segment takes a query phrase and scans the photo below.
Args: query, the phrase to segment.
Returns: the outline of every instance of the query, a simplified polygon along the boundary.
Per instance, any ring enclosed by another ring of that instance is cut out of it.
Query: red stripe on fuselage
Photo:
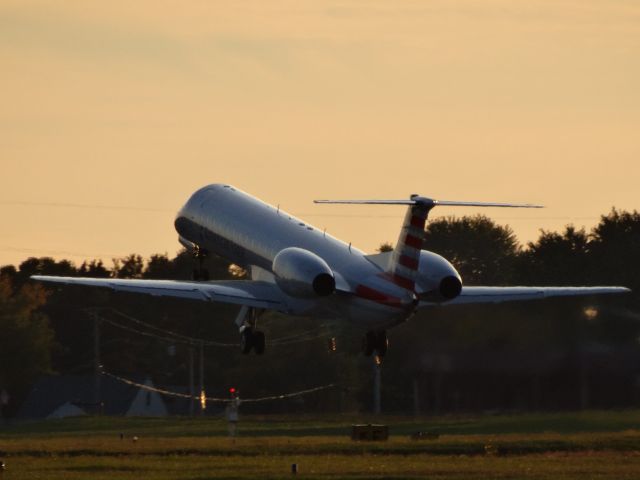
[[[407,278],[397,274],[392,275],[392,281],[396,284],[406,289],[413,291],[415,287],[415,284],[414,280]]]
[[[391,296],[379,291],[364,285],[358,285],[356,288],[355,293],[358,297],[378,303],[384,305],[394,307],[403,307],[402,301],[400,298]]]
[[[413,292],[415,292],[415,281],[411,279],[405,277],[398,274],[393,274],[386,272],[378,275],[388,281],[400,287],[404,288]]]

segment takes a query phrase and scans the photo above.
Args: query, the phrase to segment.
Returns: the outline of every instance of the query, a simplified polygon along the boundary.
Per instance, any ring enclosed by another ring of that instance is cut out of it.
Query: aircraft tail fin
[[[395,283],[409,290],[414,290],[418,272],[420,253],[423,246],[425,234],[425,225],[430,208],[418,203],[409,206],[407,210],[397,242],[392,254],[388,268],[388,272]]]

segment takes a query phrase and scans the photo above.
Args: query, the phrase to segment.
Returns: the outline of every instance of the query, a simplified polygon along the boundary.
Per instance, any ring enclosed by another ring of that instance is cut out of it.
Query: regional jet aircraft
[[[241,306],[236,319],[242,352],[262,354],[265,348],[265,334],[255,328],[262,312],[273,310],[287,314],[345,321],[358,325],[364,331],[363,353],[384,357],[388,346],[386,330],[409,319],[419,309],[434,306],[531,300],[549,297],[621,293],[630,291],[623,287],[499,287],[463,286],[462,279],[451,263],[438,254],[423,249],[427,214],[436,206],[512,207],[541,208],[535,205],[473,202],[441,201],[415,195],[405,200],[317,200],[316,203],[376,204],[407,206],[407,211],[394,251],[369,255],[313,226],[230,185],[213,184],[196,191],[178,213],[174,223],[180,242],[198,258],[213,252],[248,271],[251,280],[209,281],[205,271],[197,270],[193,281],[33,276],[36,280],[56,283],[107,287],[113,290],[234,304]]]

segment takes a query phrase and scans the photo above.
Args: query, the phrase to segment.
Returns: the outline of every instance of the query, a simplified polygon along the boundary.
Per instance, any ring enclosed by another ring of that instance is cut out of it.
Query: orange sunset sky
[[[546,210],[482,210],[498,222],[512,226],[522,243],[536,239],[540,228],[558,230],[568,223],[590,228],[613,206],[633,211],[640,202],[640,2],[617,0],[541,1],[301,1],[46,1],[0,1],[0,216],[0,265],[44,255],[75,260],[102,257],[109,266],[113,255],[175,253],[179,248],[173,226],[174,214],[194,190],[207,183],[228,182],[368,251],[396,238],[405,211],[399,207],[314,205],[313,198],[404,198],[413,193],[444,199],[543,203]],[[438,208],[433,215],[470,214],[479,210]]]

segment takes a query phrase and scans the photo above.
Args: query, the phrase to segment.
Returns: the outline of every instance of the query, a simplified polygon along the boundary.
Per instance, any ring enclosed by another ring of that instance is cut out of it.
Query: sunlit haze
[[[4,0],[0,5],[0,155],[2,182],[0,193],[0,266],[44,254],[81,263],[84,258],[103,258],[108,265],[113,256],[177,252],[180,247],[173,225],[175,213],[194,190],[208,183],[227,182],[289,212],[368,252],[397,237],[404,212],[403,207],[314,205],[315,198],[404,198],[413,193],[441,199],[541,203],[546,210],[435,209],[434,216],[483,213],[513,228],[522,244],[536,239],[540,229],[559,230],[568,223],[591,228],[612,206],[633,211],[640,205],[640,2],[612,0],[548,1],[342,1],[38,2]]]

